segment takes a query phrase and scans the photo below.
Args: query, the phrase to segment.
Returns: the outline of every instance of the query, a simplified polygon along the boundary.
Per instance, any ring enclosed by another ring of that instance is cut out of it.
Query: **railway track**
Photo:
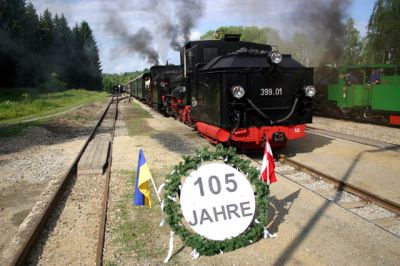
[[[112,152],[112,148],[114,136],[115,126],[118,114],[118,101],[125,98],[119,98],[119,95],[113,95],[100,118],[82,147],[72,164],[66,172],[59,183],[54,193],[45,204],[45,206],[41,212],[33,220],[28,229],[19,239],[20,244],[15,251],[15,253],[11,255],[7,261],[9,265],[20,265],[25,264],[34,246],[38,244],[38,241],[41,237],[41,233],[46,226],[50,218],[58,207],[68,186],[73,188],[74,184],[71,185],[73,179],[76,179],[78,174],[78,164],[88,147],[90,142],[98,135],[100,135],[108,132],[111,136],[110,141],[110,146],[107,158],[106,178],[104,184],[104,191],[102,197],[101,215],[98,226],[97,246],[96,253],[96,265],[102,265],[104,241],[107,213],[109,187],[109,183],[111,176]],[[112,126],[101,129],[106,117],[109,117],[106,119],[112,119]]]
[[[322,172],[307,165],[307,163],[301,163],[293,159],[287,158],[283,155],[279,155],[280,159],[276,164],[276,172],[290,180],[314,192],[340,206],[365,219],[383,229],[399,237],[400,237],[400,204],[378,195],[361,187],[356,186],[331,175]],[[309,127],[307,132],[324,136],[332,137],[348,141],[354,142],[384,150],[400,152],[400,145],[386,143],[361,137],[325,130]],[[252,160],[261,166],[261,160]]]
[[[316,134],[332,137],[341,139],[366,145],[373,147],[379,148],[385,150],[389,150],[397,152],[400,152],[400,145],[388,143],[371,139],[342,133],[338,132],[321,129],[315,128],[316,127],[307,126],[306,131],[311,133]]]
[[[321,196],[347,210],[376,225],[386,231],[400,238],[400,206],[396,203],[381,197],[373,193],[340,180],[308,166],[297,162],[293,160],[282,157],[276,164],[276,173]],[[250,159],[261,167],[262,160]]]
[[[348,183],[342,181],[330,175],[324,173],[316,169],[310,167],[303,164],[287,158],[282,158],[281,161],[284,164],[290,165],[296,169],[311,175],[317,181],[321,180],[334,185],[335,189],[338,191],[346,191],[358,197],[367,202],[373,203],[387,210],[396,214],[397,216],[400,215],[400,205],[364,189]]]
[[[378,195],[372,192],[344,181],[331,175],[322,172],[307,165],[307,163],[300,163],[283,155],[279,155],[279,160],[276,164],[276,172],[288,179],[344,208],[383,229],[400,238],[400,204]],[[308,127],[306,131],[313,134],[331,137],[370,146],[376,148],[389,151],[400,152],[400,145],[392,144],[361,137],[346,134],[312,127]],[[262,163],[262,159],[252,157],[251,159],[260,166]]]

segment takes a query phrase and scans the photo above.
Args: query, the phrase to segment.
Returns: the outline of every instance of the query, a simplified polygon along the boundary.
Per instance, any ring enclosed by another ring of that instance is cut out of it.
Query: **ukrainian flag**
[[[152,177],[146,162],[142,149],[140,149],[139,154],[138,165],[137,170],[136,183],[135,190],[134,205],[145,205],[151,207],[150,188],[149,180],[153,178]]]

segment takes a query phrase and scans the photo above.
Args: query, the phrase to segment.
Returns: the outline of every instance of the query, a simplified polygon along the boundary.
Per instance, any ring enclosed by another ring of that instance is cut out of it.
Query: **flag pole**
[[[157,188],[154,181],[152,175],[151,178],[150,177],[153,187],[153,188],[157,196],[159,203],[160,205],[161,203],[161,199],[159,194],[158,193]]]

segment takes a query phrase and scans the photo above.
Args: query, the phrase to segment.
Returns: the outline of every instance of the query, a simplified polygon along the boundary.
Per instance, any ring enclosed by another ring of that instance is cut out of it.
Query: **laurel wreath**
[[[250,165],[250,161],[242,158],[236,154],[236,149],[231,147],[226,148],[219,144],[213,153],[206,148],[200,150],[196,150],[196,156],[182,156],[184,161],[175,166],[174,172],[166,176],[166,181],[164,197],[164,209],[166,216],[166,221],[169,225],[172,231],[179,235],[186,246],[189,246],[196,250],[199,254],[208,256],[237,249],[246,246],[259,240],[263,236],[264,228],[267,222],[267,215],[266,210],[268,202],[267,197],[268,191],[267,186],[264,182],[259,180],[259,171],[254,167]],[[183,215],[180,210],[180,205],[176,199],[179,194],[179,187],[181,183],[181,177],[186,176],[192,171],[196,169],[204,162],[216,160],[221,160],[237,169],[247,176],[248,180],[256,187],[256,213],[257,217],[247,229],[240,235],[230,239],[226,239],[222,241],[210,240],[198,234],[188,230],[182,223]]]

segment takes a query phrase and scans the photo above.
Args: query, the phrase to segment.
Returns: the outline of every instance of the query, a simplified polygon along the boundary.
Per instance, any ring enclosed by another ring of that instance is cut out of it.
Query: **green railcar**
[[[400,125],[400,66],[396,65],[382,64],[373,64],[369,65],[363,65],[333,68],[324,68],[319,74],[319,79],[322,80],[320,87],[322,91],[319,101],[320,110],[316,110],[321,114],[324,114],[336,116],[341,115],[348,118],[354,118],[359,120],[380,121],[387,124],[396,125]],[[324,80],[326,73],[329,73],[329,80]]]

